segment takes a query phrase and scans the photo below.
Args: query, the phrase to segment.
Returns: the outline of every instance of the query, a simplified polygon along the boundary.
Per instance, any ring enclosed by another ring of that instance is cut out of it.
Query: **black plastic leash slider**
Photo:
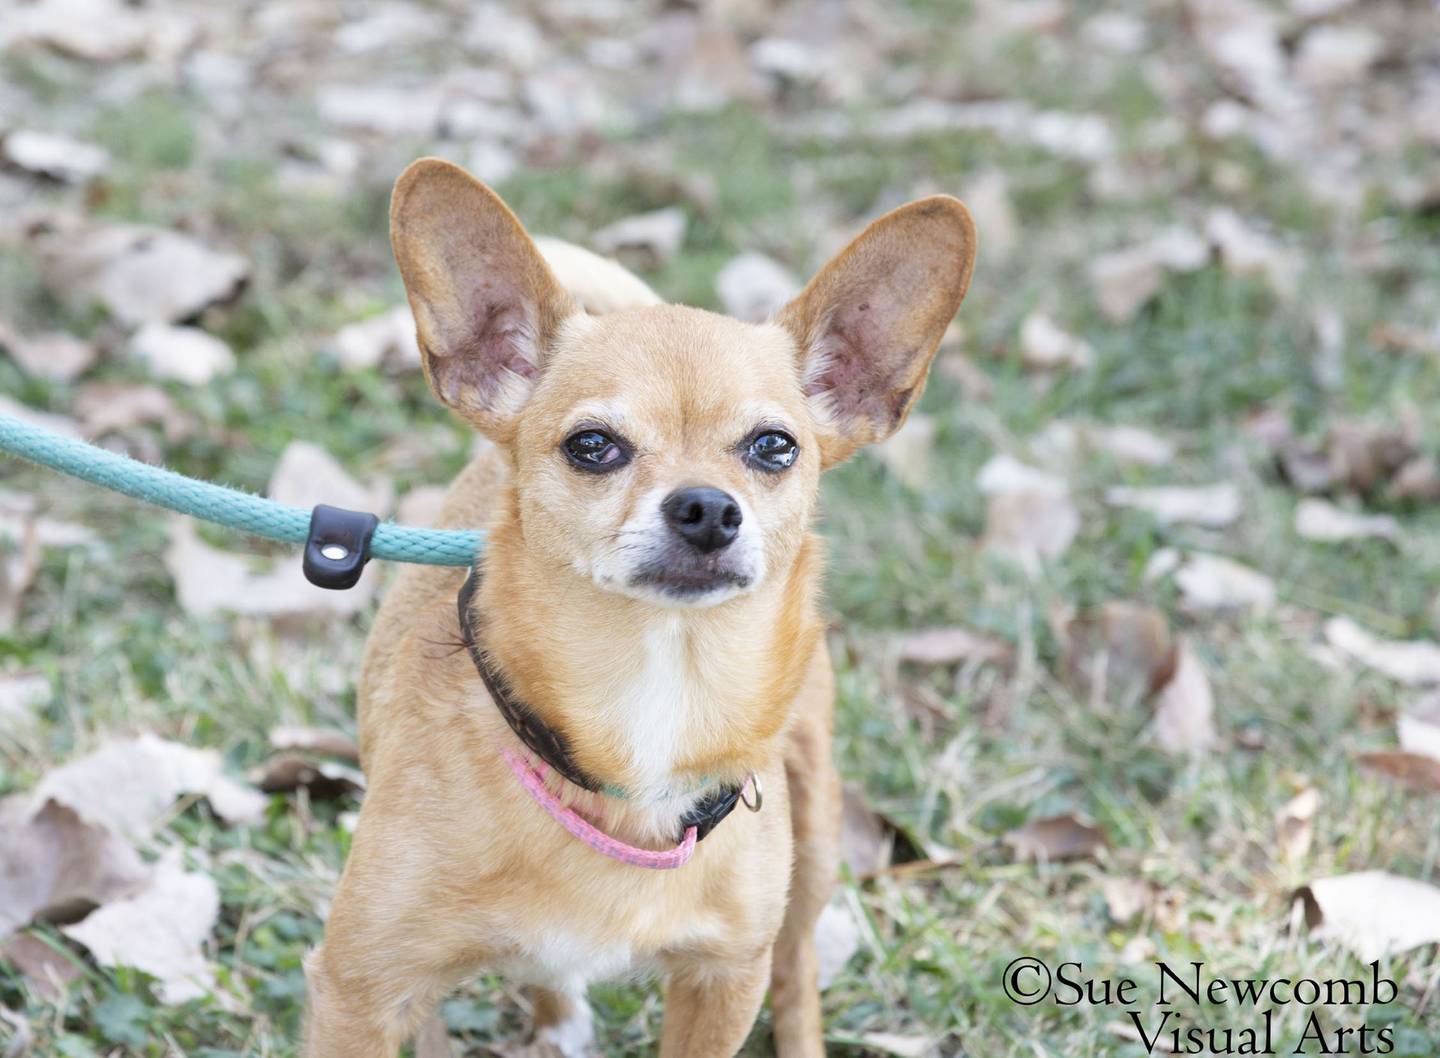
[[[338,590],[349,589],[357,583],[370,556],[369,551],[372,537],[380,521],[374,514],[349,510],[320,504],[313,508],[308,535],[303,554],[302,568],[307,580],[323,588]]]

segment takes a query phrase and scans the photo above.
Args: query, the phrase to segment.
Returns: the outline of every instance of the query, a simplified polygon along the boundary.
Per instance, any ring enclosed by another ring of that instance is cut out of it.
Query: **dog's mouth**
[[[680,601],[697,601],[718,592],[744,590],[750,586],[752,578],[750,574],[739,571],[715,561],[654,564],[645,566],[632,575],[628,585],[633,589],[648,589]]]

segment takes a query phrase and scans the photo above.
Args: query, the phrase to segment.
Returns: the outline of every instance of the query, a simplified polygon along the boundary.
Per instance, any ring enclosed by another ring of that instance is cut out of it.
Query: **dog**
[[[975,227],[961,202],[939,195],[900,207],[872,223],[769,322],[753,324],[661,301],[629,272],[576,248],[548,243],[549,261],[499,197],[456,165],[422,158],[398,178],[391,205],[392,245],[415,318],[425,375],[436,396],[490,440],[449,489],[441,525],[487,529],[486,546],[473,571],[412,566],[387,591],[370,634],[359,687],[360,744],[368,790],[321,944],[307,960],[306,1058],[391,1058],[459,981],[485,967],[529,986],[536,1043],[569,1057],[595,1052],[585,986],[595,980],[651,971],[663,977],[665,1010],[659,1053],[666,1058],[733,1055],[744,1043],[769,988],[776,1053],[785,1058],[823,1055],[814,928],[837,874],[841,795],[830,747],[834,688],[818,605],[823,548],[812,530],[821,472],[898,430],[921,393],[931,360],[970,283],[976,247]]]

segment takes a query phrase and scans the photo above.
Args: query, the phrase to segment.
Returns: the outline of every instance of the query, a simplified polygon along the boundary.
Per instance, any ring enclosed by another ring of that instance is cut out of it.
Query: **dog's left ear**
[[[788,330],[799,345],[801,378],[818,427],[822,466],[829,467],[847,458],[859,447],[886,439],[901,426],[923,389],[926,374],[941,339],[967,291],[974,263],[977,235],[965,205],[950,196],[934,196],[899,207],[874,222],[816,274],[802,292],[778,313],[775,321]]]

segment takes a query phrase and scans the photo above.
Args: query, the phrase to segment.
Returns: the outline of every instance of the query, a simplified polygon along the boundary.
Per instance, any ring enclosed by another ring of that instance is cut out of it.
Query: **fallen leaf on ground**
[[[51,801],[74,810],[85,821],[126,837],[144,837],[183,794],[205,796],[218,817],[234,824],[256,823],[262,818],[266,799],[256,791],[224,775],[219,751],[192,747],[167,741],[148,733],[132,739],[111,742],[44,775],[30,796],[35,807]]]
[[[269,734],[270,745],[275,749],[282,751],[303,751],[338,757],[353,762],[359,762],[359,751],[355,740],[343,731],[326,728],[283,725],[272,728]]]
[[[0,553],[0,634],[8,633],[18,623],[26,595],[39,572],[42,551],[36,520],[22,518],[20,525],[6,524],[0,525],[0,536],[18,537],[18,546]],[[11,523],[7,517],[4,523]]]
[[[1179,658],[1166,616],[1154,607],[1124,600],[1113,600],[1072,615],[1056,614],[1055,630],[1062,647],[1062,666],[1067,682],[1079,692],[1105,700],[1113,698],[1111,688],[1117,688],[1120,696],[1147,695],[1166,685],[1174,676]]]
[[[429,1018],[418,1031],[413,1042],[413,1050],[414,1058],[452,1058],[456,1053],[456,1049],[451,1039],[446,1021],[438,1012]]]
[[[1363,753],[1357,757],[1358,763],[1367,770],[1395,779],[1410,789],[1425,792],[1440,792],[1440,759],[1421,753],[1402,750],[1388,750]]]
[[[641,269],[652,269],[671,261],[682,247],[687,227],[687,219],[684,211],[676,206],[624,218],[594,233],[591,241],[597,250]]]
[[[73,380],[94,365],[99,353],[93,344],[63,332],[50,332],[27,338],[21,336],[0,321],[0,347],[4,348],[10,357],[27,375],[63,382]]]
[[[1294,520],[1295,531],[1301,538],[1319,542],[1341,542],[1362,539],[1381,539],[1393,542],[1399,538],[1400,525],[1393,516],[1382,514],[1365,514],[1347,510],[1325,500],[1316,498],[1304,498],[1296,506]]]
[[[371,370],[386,366],[396,369],[419,368],[421,360],[413,315],[408,305],[400,305],[375,317],[347,325],[336,332],[332,342],[337,359],[344,370]]]
[[[289,753],[271,758],[254,776],[256,784],[265,794],[290,793],[303,788],[316,800],[331,800],[353,797],[365,791],[365,781],[363,775],[355,769],[332,761],[314,761]]]
[[[82,432],[77,422],[65,416],[36,410],[0,392],[0,414],[16,418],[24,422],[67,437],[79,438]]]
[[[1397,717],[1397,733],[1400,746],[1405,750],[1425,754],[1440,760],[1440,692],[1429,692]]]
[[[539,237],[534,241],[563,285],[583,310],[593,315],[601,315],[627,308],[661,303],[662,299],[645,283],[617,262],[571,243],[558,239]]]
[[[1094,359],[1094,348],[1087,342],[1062,330],[1046,314],[1032,313],[1021,326],[1019,344],[1022,361],[1028,367],[1039,370],[1070,369],[1080,370],[1090,366]]]
[[[14,737],[20,733],[30,731],[35,723],[34,709],[49,700],[52,694],[52,688],[49,680],[42,672],[23,672],[0,673],[0,736]],[[4,589],[4,580],[0,577],[0,592]]]
[[[1175,456],[1175,445],[1164,437],[1142,428],[1124,425],[1107,425],[1070,420],[1058,419],[1050,422],[1030,443],[1032,453],[1047,463],[1072,463],[1095,454],[1105,455],[1119,463],[1155,467],[1168,465]]]
[[[252,563],[247,557],[213,548],[201,541],[187,519],[177,519],[172,523],[170,542],[164,556],[166,566],[175,582],[178,603],[190,616],[205,617],[224,612],[282,619],[331,614],[345,616],[360,612],[368,606],[374,592],[374,578],[363,578],[355,587],[343,592],[319,588],[305,579],[298,559],[291,556],[265,563],[259,571],[252,571]]]
[[[395,520],[402,525],[422,527],[435,527],[439,524],[449,489],[443,486],[427,486],[416,487],[402,496],[396,505]]]
[[[144,364],[149,374],[156,378],[178,381],[191,386],[203,386],[218,376],[231,373],[235,367],[235,356],[226,343],[196,327],[149,323],[141,327],[130,340],[130,353]]]
[[[1167,752],[1178,754],[1196,754],[1209,749],[1215,742],[1213,694],[1206,669],[1188,642],[1182,640],[1178,648],[1174,672],[1158,693],[1155,704],[1154,730],[1157,742]]]
[[[1164,572],[1172,576],[1187,609],[1198,612],[1245,610],[1259,612],[1268,611],[1276,602],[1276,586],[1271,578],[1248,566],[1223,556],[1201,552],[1193,552],[1182,557],[1172,549],[1164,549],[1153,554],[1147,569],[1147,580]]]
[[[1428,456],[1416,456],[1406,462],[1395,471],[1386,493],[1391,499],[1416,501],[1426,503],[1440,502],[1440,463]]]
[[[716,293],[726,314],[747,322],[761,322],[769,319],[799,292],[801,286],[782,265],[763,254],[748,252],[731,259],[720,271],[716,280]]]
[[[841,857],[853,876],[858,879],[864,879],[884,870],[890,863],[893,851],[893,833],[878,814],[869,807],[861,790],[852,784],[846,783],[842,791]]]
[[[1314,880],[1298,893],[1304,902],[1307,923],[1321,938],[1332,939],[1354,952],[1364,963],[1396,955],[1425,944],[1440,941],[1440,889],[1383,871],[1373,870]]]
[[[172,444],[184,439],[194,431],[194,422],[175,403],[165,391],[155,386],[120,383],[97,382],[84,385],[77,391],[73,405],[88,438],[93,440],[117,433],[123,434],[138,427],[148,425],[158,426],[166,442]]]
[[[1112,487],[1105,492],[1105,501],[1112,506],[1145,510],[1164,524],[1186,523],[1215,528],[1230,525],[1238,519],[1241,509],[1239,490],[1235,485],[1223,482],[1208,486]]]
[[[4,157],[12,164],[29,172],[67,183],[84,183],[102,174],[110,165],[109,153],[98,146],[63,135],[35,130],[19,129],[5,134],[3,144]]]
[[[1114,323],[1126,323],[1160,291],[1165,274],[1163,265],[1150,246],[1143,245],[1096,256],[1089,266],[1089,278],[1095,290],[1097,302],[1103,314]]]
[[[1064,814],[1030,821],[1003,836],[1002,842],[1011,849],[1017,860],[1056,861],[1092,857],[1108,847],[1108,841],[1103,831],[1092,824],[1081,820],[1072,814]]]
[[[1313,787],[1307,787],[1295,796],[1276,814],[1275,825],[1277,847],[1282,859],[1288,862],[1298,862],[1308,853],[1313,839],[1313,822],[1321,803],[1321,794]]]
[[[185,871],[177,849],[159,860],[148,883],[132,894],[107,903],[73,926],[64,927],[62,932],[87,948],[101,966],[129,966],[155,977],[159,997],[166,1003],[176,1004],[208,995],[215,990],[215,977],[204,955],[204,947],[217,920],[220,904],[218,887],[209,875]]]
[[[318,503],[385,516],[393,500],[393,493],[388,485],[365,486],[351,477],[335,458],[320,446],[309,441],[291,441],[282,452],[273,469],[266,490],[266,495],[271,499],[287,505],[308,508]]]
[[[1153,900],[1153,890],[1147,882],[1133,878],[1106,876],[1101,881],[1101,889],[1109,916],[1114,923],[1121,926],[1129,925],[1148,909]]]
[[[958,665],[968,663],[1007,663],[1013,655],[1012,645],[997,637],[956,626],[930,628],[907,634],[899,641],[899,660],[903,663],[934,666]]]
[[[1080,515],[1071,498],[1067,483],[1061,478],[1027,466],[1004,454],[991,458],[981,469],[977,481],[980,491],[987,496],[985,547],[1013,559],[1028,569],[1036,569],[1043,560],[1055,560],[1066,551],[1080,530]]]
[[[904,485],[917,492],[924,492],[932,483],[930,459],[939,425],[933,417],[922,413],[912,413],[897,432],[880,444],[870,450]]]
[[[0,943],[0,963],[8,963],[21,973],[38,996],[52,1001],[63,995],[69,983],[82,976],[83,972],[76,959],[56,949],[40,937],[22,932]]]
[[[23,794],[0,801],[0,903],[0,939],[35,919],[67,921],[137,888],[148,876],[150,871],[127,842],[99,826],[86,823],[70,808],[52,803],[37,804]]]
[[[983,240],[987,253],[997,260],[1007,256],[1014,248],[1020,235],[1020,224],[1008,188],[1008,180],[1002,169],[991,168],[971,179],[959,194],[974,216],[979,240]]]
[[[1383,639],[1372,634],[1347,616],[1337,616],[1327,621],[1323,628],[1326,641],[1338,650],[1390,678],[1407,685],[1424,685],[1440,683],[1440,644],[1427,641],[1398,641]]]
[[[1332,479],[1367,494],[1378,490],[1417,453],[1417,429],[1413,424],[1404,422],[1400,424],[1342,420],[1333,424],[1328,432],[1326,448]]]
[[[846,903],[832,901],[826,905],[816,923],[815,935],[819,988],[824,991],[838,978],[860,946],[860,929]]]
[[[1384,39],[1372,29],[1362,26],[1321,25],[1311,29],[1301,38],[1294,62],[1294,73],[1297,81],[1313,89],[1333,89],[1355,84],[1364,80],[1385,49]]]
[[[925,1058],[935,1050],[935,1040],[928,1036],[907,1035],[885,1032],[866,1032],[859,1037],[859,1042],[865,1047],[898,1058]]]
[[[1298,261],[1289,253],[1249,226],[1232,210],[1220,209],[1211,213],[1206,225],[1206,235],[1216,247],[1223,266],[1231,273],[1242,276],[1257,276],[1265,279],[1276,293],[1284,295],[1293,289],[1299,268]]]
[[[208,305],[235,297],[249,275],[249,264],[237,255],[213,250],[189,235],[152,227],[96,222],[75,226],[61,225],[35,235],[35,249],[45,281],[57,294],[74,300],[99,302],[120,322],[134,327],[146,323],[173,323],[193,317]]]

